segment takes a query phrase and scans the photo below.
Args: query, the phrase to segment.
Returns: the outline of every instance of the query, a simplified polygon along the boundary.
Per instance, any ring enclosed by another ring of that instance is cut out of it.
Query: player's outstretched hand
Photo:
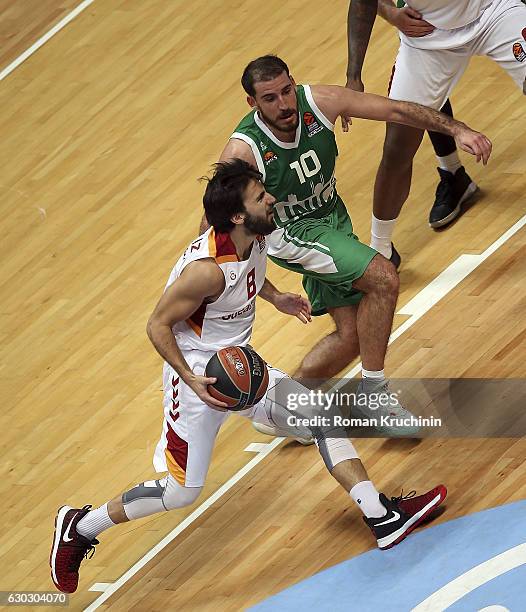
[[[406,6],[406,7],[399,9],[394,8],[392,14],[391,23],[404,34],[409,37],[422,37],[427,35],[434,31],[435,27],[431,24],[423,19],[420,13],[410,7]]]
[[[311,321],[311,317],[312,307],[309,300],[297,294],[289,293],[281,293],[275,298],[274,305],[280,312],[297,317],[302,323],[306,324]]]
[[[193,375],[192,379],[187,381],[187,383],[201,400],[210,407],[223,412],[227,410],[228,406],[227,404],[216,399],[209,394],[207,387],[217,381],[217,378],[213,377],[208,377],[197,375]]]
[[[492,150],[492,142],[483,134],[472,130],[466,126],[463,126],[455,135],[455,141],[458,147],[467,152],[475,156],[477,162],[482,161],[486,166]]]

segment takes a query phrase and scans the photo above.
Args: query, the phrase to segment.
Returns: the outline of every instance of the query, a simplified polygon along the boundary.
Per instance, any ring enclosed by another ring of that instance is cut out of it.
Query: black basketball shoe
[[[477,190],[477,186],[472,180],[466,172],[462,165],[454,174],[441,168],[437,168],[440,176],[440,181],[437,186],[435,200],[429,215],[429,225],[433,228],[438,228],[446,226],[454,220],[461,212],[461,207],[462,203],[468,200]]]
[[[438,507],[446,497],[447,493],[446,486],[439,485],[423,495],[416,496],[414,491],[406,496],[393,497],[389,500],[383,493],[378,494],[380,501],[387,510],[386,516],[378,518],[371,518],[363,517],[364,522],[369,526],[376,538],[380,549],[388,549],[399,543],[413,530],[427,519],[434,509]]]

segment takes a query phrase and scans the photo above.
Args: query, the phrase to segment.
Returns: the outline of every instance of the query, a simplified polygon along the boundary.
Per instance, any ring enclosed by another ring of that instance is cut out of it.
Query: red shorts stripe
[[[169,451],[174,460],[181,469],[186,472],[188,453],[188,443],[179,437],[169,424],[167,424],[167,451]]]

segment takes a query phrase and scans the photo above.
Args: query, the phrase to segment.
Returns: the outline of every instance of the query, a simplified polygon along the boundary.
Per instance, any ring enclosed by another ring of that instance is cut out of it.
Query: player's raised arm
[[[433,109],[416,103],[393,100],[381,96],[353,91],[344,87],[319,85],[312,87],[312,92],[317,105],[330,121],[334,123],[337,117],[341,116],[347,120],[354,117],[402,124],[417,128],[444,133],[454,137],[457,144],[463,150],[476,156],[477,162],[482,160],[485,165],[491,153],[492,145],[490,140],[484,135],[471,129],[467,125]]]
[[[361,72],[372,29],[376,16],[378,8],[378,0],[351,0],[349,4],[347,26],[348,48],[347,81],[346,87],[363,92],[364,88],[361,76]]]
[[[302,323],[306,324],[312,320],[311,315],[312,307],[308,299],[300,295],[288,292],[284,293],[280,292],[266,277],[264,283],[259,293],[259,296],[274,305],[278,311],[297,317]]]
[[[225,283],[223,274],[217,264],[210,259],[205,259],[190,263],[170,287],[165,291],[154,310],[147,323],[147,333],[152,343],[158,352],[180,376],[183,381],[208,405],[214,408],[223,408],[227,405],[210,396],[207,390],[207,385],[215,382],[215,378],[208,378],[194,374],[185,359],[176,341],[172,328],[176,323],[186,320],[200,307],[203,302],[211,301],[224,290]]]

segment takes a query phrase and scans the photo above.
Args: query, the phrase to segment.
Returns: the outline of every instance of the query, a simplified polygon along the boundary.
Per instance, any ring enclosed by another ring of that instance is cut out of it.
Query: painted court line
[[[439,612],[448,608],[474,590],[496,578],[526,563],[526,543],[523,543],[496,556],[474,567],[442,587],[411,610],[411,612]]]
[[[264,451],[268,448],[268,443],[250,443],[244,450],[247,452],[259,453]]]
[[[10,64],[0,72],[0,81],[4,79],[20,65],[68,24],[96,0],[85,0],[54,26],[23,53],[19,56]]]
[[[493,243],[481,255],[462,255],[428,285],[421,290],[407,305],[399,310],[397,314],[408,314],[412,315],[390,336],[389,345],[415,323],[443,297],[455,287],[469,274],[523,227],[526,225],[526,214],[521,219]],[[104,593],[97,598],[84,612],[90,612],[94,611],[150,561],[153,557],[171,542],[229,490],[278,446],[286,438],[278,437],[268,444],[245,466],[232,477],[157,544],[140,559],[124,574],[114,583],[110,584]],[[344,379],[352,377],[360,372],[361,364],[358,364],[345,375]],[[344,383],[340,381],[340,385],[335,385],[334,390]]]

